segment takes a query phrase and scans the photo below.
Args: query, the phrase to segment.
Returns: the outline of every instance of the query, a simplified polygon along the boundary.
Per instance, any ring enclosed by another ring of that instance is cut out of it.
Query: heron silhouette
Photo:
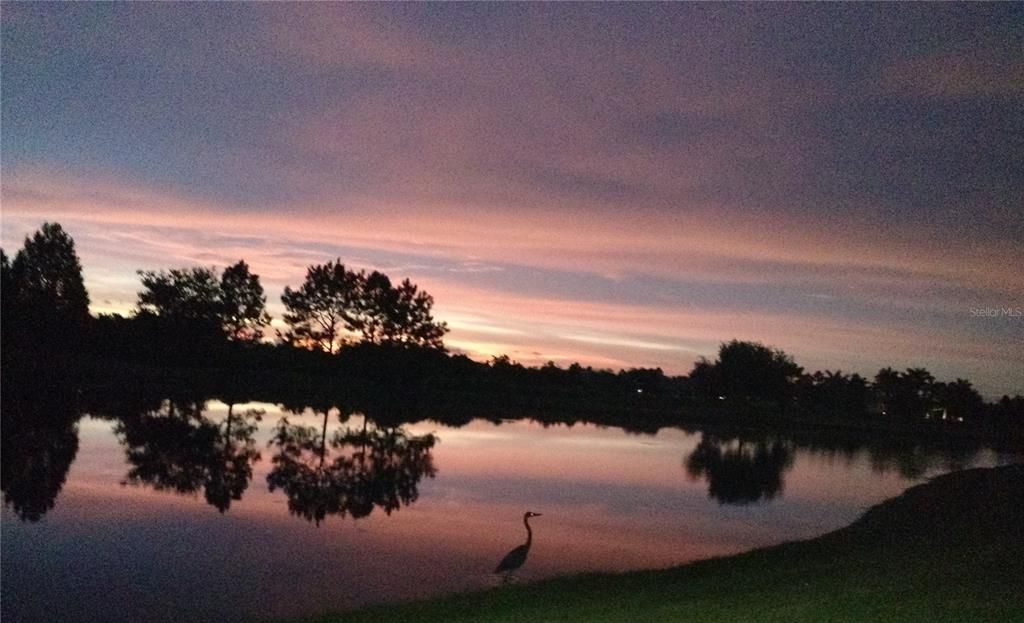
[[[540,516],[542,514],[528,511],[524,514],[523,521],[527,531],[527,539],[525,543],[511,550],[501,561],[495,570],[495,573],[505,573],[507,579],[509,573],[521,567],[525,562],[529,552],[532,542],[532,531],[528,520],[532,517]]]

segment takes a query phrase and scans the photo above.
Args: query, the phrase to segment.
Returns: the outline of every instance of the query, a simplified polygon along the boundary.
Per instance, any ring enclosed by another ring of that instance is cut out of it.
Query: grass
[[[946,475],[907,490],[901,495],[874,507],[851,526],[812,540],[789,543],[729,557],[705,560],[665,570],[569,577],[409,603],[386,605],[312,619],[321,623],[414,622],[423,621],[479,623],[561,621],[597,623],[648,621],[735,622],[854,622],[1001,623],[1024,622],[1024,465],[987,469],[974,469]]]

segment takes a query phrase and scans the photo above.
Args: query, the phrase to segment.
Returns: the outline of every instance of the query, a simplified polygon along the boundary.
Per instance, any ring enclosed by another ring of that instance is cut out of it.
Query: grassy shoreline
[[[417,602],[388,605],[308,619],[319,623],[389,621],[504,622],[535,621],[625,622],[638,621],[761,622],[879,621],[922,622],[1024,622],[1024,464],[997,468],[967,470],[938,477],[870,509],[850,526],[811,540],[788,543],[728,557],[705,560],[670,569],[619,574],[580,575]]]

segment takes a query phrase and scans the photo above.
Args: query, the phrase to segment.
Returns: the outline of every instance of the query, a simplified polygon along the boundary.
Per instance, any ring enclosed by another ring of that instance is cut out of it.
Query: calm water
[[[495,585],[503,580],[492,572],[505,553],[526,539],[521,517],[527,509],[544,514],[532,520],[534,536],[528,559],[511,581],[524,582],[561,574],[660,567],[820,534],[849,523],[868,507],[929,476],[960,467],[1008,462],[1011,458],[980,449],[945,451],[903,445],[714,435],[668,428],[648,436],[585,424],[545,427],[535,422],[474,420],[459,428],[428,422],[385,428],[356,415],[342,421],[334,410],[326,417],[308,410],[296,415],[272,404],[233,405],[229,431],[227,405],[209,401],[201,412],[176,409],[168,403],[139,416],[103,419],[86,416],[74,422],[26,432],[5,427],[5,500],[2,525],[2,616],[4,621],[224,621],[293,616]],[[258,423],[249,409],[264,412]],[[70,461],[62,487],[60,475]]]

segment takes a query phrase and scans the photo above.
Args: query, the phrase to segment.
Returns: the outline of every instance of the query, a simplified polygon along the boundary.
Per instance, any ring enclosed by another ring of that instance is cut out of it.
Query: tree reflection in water
[[[214,445],[214,455],[208,469],[204,489],[206,501],[222,512],[227,510],[233,500],[240,500],[252,477],[252,466],[262,458],[256,447],[253,436],[264,413],[262,410],[250,409],[237,415],[233,415],[233,405],[229,405],[228,415],[220,426]]]
[[[59,390],[41,391],[25,401],[9,388],[5,386],[2,413],[2,443],[0,449],[0,488],[3,492],[4,503],[23,521],[36,522],[54,507],[56,499],[64,485],[68,471],[78,452],[79,442],[77,424],[80,414],[72,399]]]
[[[685,461],[685,468],[691,480],[705,479],[708,484],[708,495],[722,504],[743,505],[772,499],[782,493],[784,486],[783,474],[793,466],[793,450],[780,440],[762,439],[751,441],[740,439],[732,440],[720,438],[705,433],[696,447]]]
[[[0,481],[5,504],[21,521],[36,522],[54,507],[79,448],[78,423],[82,414],[112,421],[130,467],[124,482],[194,496],[201,491],[206,502],[224,513],[247,492],[260,452],[254,438],[263,411],[236,411],[237,404],[282,396],[203,386],[152,387],[140,384],[80,391],[49,376],[44,382],[5,382],[2,394],[2,439]],[[312,392],[307,389],[285,394],[278,404],[291,413],[315,412],[323,423],[303,427],[283,418],[272,430],[273,461],[267,480],[270,490],[283,490],[291,513],[318,524],[329,514],[365,518],[378,507],[388,514],[417,500],[421,478],[436,475],[432,450],[438,439],[433,435],[414,436],[405,428],[412,422],[426,419],[424,405],[437,423],[457,428],[474,418],[450,404],[403,400],[383,391],[360,398],[359,411],[372,413],[358,429],[343,425],[349,418],[333,408],[334,392]],[[687,432],[701,432],[701,441],[683,463],[689,478],[707,480],[709,496],[723,504],[751,504],[773,500],[783,493],[786,473],[793,467],[795,454],[823,457],[851,465],[862,464],[879,473],[894,472],[913,481],[935,470],[959,469],[973,464],[984,445],[978,439],[881,435],[876,432],[813,430],[763,432],[723,425],[712,428],[682,427]],[[229,406],[226,418],[210,417],[204,406],[216,396]],[[331,431],[329,411],[337,419]]]
[[[432,434],[414,436],[401,427],[380,427],[364,416],[362,429],[340,428],[328,437],[329,410],[324,409],[321,428],[292,424],[286,417],[280,420],[269,445],[276,448],[272,469],[267,478],[270,491],[281,488],[288,498],[289,512],[318,524],[328,515],[350,516],[354,518],[367,517],[376,507],[388,514],[418,499],[418,484],[424,476],[433,478],[436,473],[431,452],[438,438]]]
[[[203,415],[204,405],[202,401],[178,402],[167,400],[158,409],[120,420],[114,430],[125,447],[126,457],[131,466],[127,476],[127,483],[150,486],[156,490],[168,490],[183,494],[195,494],[202,488],[207,502],[223,513],[230,507],[232,501],[240,500],[252,477],[252,465],[261,459],[252,436],[263,413],[259,410],[248,410],[236,415],[231,404],[223,422],[217,423]]]
[[[918,479],[935,469],[951,471],[971,466],[983,446],[977,440],[965,439],[933,440],[894,436],[842,434],[826,431],[811,431],[776,434],[721,429],[714,432],[701,432],[701,440],[684,461],[685,471],[691,480],[707,480],[709,496],[722,504],[741,505],[773,500],[784,492],[785,475],[793,466],[796,452],[852,463],[863,460],[877,473],[896,473],[908,480]]]

